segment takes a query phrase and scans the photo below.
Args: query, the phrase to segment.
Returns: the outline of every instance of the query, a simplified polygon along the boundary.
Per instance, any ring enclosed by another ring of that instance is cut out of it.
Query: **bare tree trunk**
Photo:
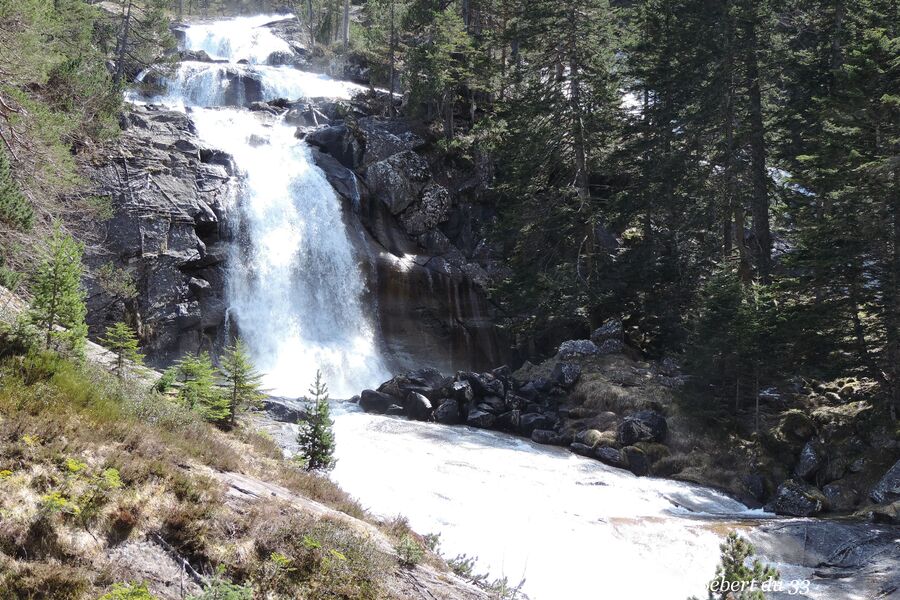
[[[391,0],[390,5],[390,32],[389,55],[389,82],[390,114],[395,115],[394,101],[395,79],[395,68],[396,38],[395,15],[395,1]]]
[[[119,44],[117,48],[117,56],[116,73],[114,79],[114,84],[119,85],[124,77],[125,62],[129,37],[130,26],[132,7],[132,0],[129,0],[121,34],[119,40]]]
[[[310,42],[310,52],[315,45],[315,33],[314,12],[312,0],[307,0],[308,17],[308,21],[307,25],[309,30]]]
[[[573,129],[572,133],[576,168],[576,186],[579,199],[583,205],[589,198],[589,183],[590,177],[587,162],[586,143],[581,105],[580,65],[578,53],[577,26],[577,16],[573,8],[569,16],[570,22],[570,31],[569,50],[570,54],[569,67],[570,104],[572,112],[572,123]]]
[[[343,46],[346,51],[349,48],[350,36],[350,0],[344,0],[342,30],[343,42]]]
[[[885,376],[888,380],[889,409],[892,420],[896,422],[900,408],[900,165],[894,170],[894,189],[886,195],[888,213],[893,215],[892,240],[888,243],[892,248],[891,256],[888,262],[887,274],[884,293],[885,311],[885,324],[887,333],[886,346],[886,360],[888,372]]]
[[[769,218],[769,203],[766,161],[765,133],[763,120],[760,78],[758,59],[757,16],[754,12],[749,18],[746,25],[746,62],[749,104],[750,136],[750,162],[752,195],[751,200],[751,210],[754,238],[754,250],[758,272],[764,282],[769,280],[771,269],[771,253],[772,243]]]

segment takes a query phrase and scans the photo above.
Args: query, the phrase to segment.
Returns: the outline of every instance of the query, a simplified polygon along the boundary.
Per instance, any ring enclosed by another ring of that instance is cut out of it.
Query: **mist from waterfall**
[[[228,72],[259,78],[265,99],[320,97],[346,98],[356,86],[287,67],[260,65],[270,53],[289,50],[287,44],[262,25],[280,17],[258,16],[190,26],[185,29],[184,50],[202,50],[228,63],[183,62],[172,77],[164,79],[166,92],[153,101],[190,111],[200,139],[210,146],[230,153],[239,172],[238,203],[229,221],[236,238],[228,270],[227,295],[230,316],[247,345],[270,393],[287,396],[304,396],[320,368],[334,397],[348,397],[389,377],[378,349],[376,334],[364,305],[365,285],[336,193],[313,161],[309,146],[295,137],[295,127],[285,124],[282,118],[238,108],[224,108]]]

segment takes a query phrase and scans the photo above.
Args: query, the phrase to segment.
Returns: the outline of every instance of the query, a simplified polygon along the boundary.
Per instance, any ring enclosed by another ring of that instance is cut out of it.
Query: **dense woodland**
[[[506,275],[491,292],[513,331],[524,337],[549,329],[584,331],[615,315],[625,321],[629,343],[651,356],[682,356],[708,409],[729,406],[763,386],[793,376],[863,375],[878,383],[895,416],[900,403],[900,3],[896,0],[556,0],[403,0],[266,2],[195,0],[120,0],[93,4],[80,0],[3,0],[0,4],[0,198],[5,286],[15,287],[25,266],[22,250],[57,217],[72,222],[105,209],[64,199],[77,182],[76,160],[115,132],[122,89],[142,67],[164,58],[175,45],[167,24],[180,18],[290,9],[309,30],[311,41],[336,54],[349,53],[369,63],[375,84],[403,96],[402,114],[432,122],[448,160],[463,165],[490,164],[489,200],[497,209],[489,233],[504,261]]]

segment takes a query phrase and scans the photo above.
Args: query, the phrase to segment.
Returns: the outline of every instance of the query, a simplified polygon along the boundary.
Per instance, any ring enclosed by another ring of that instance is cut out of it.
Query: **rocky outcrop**
[[[588,422],[597,425],[572,432],[572,410],[563,406],[582,372],[583,366],[573,362],[559,361],[550,370],[550,378],[539,376],[524,378],[504,367],[485,372],[458,371],[453,377],[445,377],[437,370],[428,368],[399,375],[384,383],[376,390],[365,390],[357,403],[366,412],[386,413],[392,405],[404,407],[398,413],[415,420],[432,421],[446,425],[460,425],[502,431],[526,437],[537,443],[563,446],[576,453],[618,468],[627,469],[640,476],[649,474],[654,463],[670,453],[660,442],[666,441],[668,430],[666,418],[656,410],[638,411],[623,418],[617,435],[616,428],[619,418],[611,411],[597,415]],[[584,419],[576,419],[574,423],[586,423]]]
[[[84,172],[91,185],[85,194],[110,202],[111,218],[97,225],[96,234],[101,243],[91,247],[85,261],[95,274],[86,281],[88,292],[88,321],[92,334],[100,334],[109,323],[122,320],[133,324],[141,339],[142,349],[152,365],[165,365],[181,354],[211,348],[221,331],[225,321],[224,286],[224,263],[227,253],[226,226],[232,168],[230,157],[216,150],[204,147],[195,136],[192,124],[186,114],[136,106],[122,117],[123,133]]]
[[[485,287],[490,283],[493,260],[480,231],[480,207],[471,188],[478,183],[460,180],[462,174],[447,168],[438,155],[429,153],[429,146],[413,121],[370,116],[365,97],[347,104],[319,103],[314,108],[330,122],[327,126],[297,131],[314,149],[314,158],[334,188],[347,202],[349,219],[358,222],[363,234],[363,254],[369,257],[369,279],[387,356],[392,357],[395,372],[429,361],[432,366],[451,371],[460,368],[483,368],[504,362],[506,356],[501,332],[495,324],[495,310],[486,298]]]

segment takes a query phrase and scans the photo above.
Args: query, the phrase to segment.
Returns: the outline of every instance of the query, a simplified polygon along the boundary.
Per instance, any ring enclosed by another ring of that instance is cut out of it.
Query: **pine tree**
[[[321,372],[317,371],[315,382],[309,391],[312,402],[311,411],[306,420],[298,423],[299,429],[297,440],[299,447],[299,457],[307,471],[330,471],[335,465],[334,453],[335,447],[334,435],[332,430],[333,422],[330,417],[328,402],[328,392],[327,387],[322,378]]]
[[[6,150],[0,146],[0,222],[6,225],[22,231],[27,231],[31,229],[34,220],[33,209],[13,179],[9,161]]]
[[[221,426],[230,423],[230,399],[217,384],[215,378],[216,369],[213,365],[208,353],[204,352],[197,355],[188,355],[182,358],[176,365],[178,377],[181,383],[178,397],[190,410],[196,410],[209,421]]]
[[[121,380],[126,375],[126,361],[139,366],[143,361],[143,356],[139,351],[139,342],[136,334],[128,325],[122,322],[118,322],[107,328],[104,337],[99,341],[116,355],[116,362],[113,370]]]
[[[49,240],[44,258],[37,267],[31,289],[33,297],[29,314],[32,322],[44,333],[45,347],[50,348],[54,340],[58,340],[77,352],[82,348],[87,332],[85,321],[86,309],[81,281],[83,270],[81,261],[83,250],[83,246],[57,226]]]
[[[708,596],[709,600],[765,600],[765,592],[759,589],[764,582],[781,578],[778,571],[754,558],[755,552],[754,546],[742,538],[732,531],[721,546],[721,562],[716,571],[716,576],[710,583]],[[747,584],[747,589],[740,591],[731,591],[731,584],[727,591],[717,591],[722,589],[722,582]],[[755,589],[750,589],[750,585],[755,582]]]
[[[512,275],[500,290],[509,311],[570,319],[588,314],[601,268],[601,251],[597,237],[602,224],[602,210],[608,199],[611,165],[608,159],[619,134],[620,102],[613,15],[606,0],[551,2],[515,2],[515,28],[507,32],[515,55],[506,76],[506,97],[492,123],[497,136],[493,146],[499,165],[496,185]]]
[[[424,106],[423,115],[429,119],[435,114],[442,116],[445,140],[453,140],[455,130],[454,115],[456,105],[461,89],[471,83],[472,73],[473,47],[460,16],[452,7],[430,11],[423,18],[421,41],[408,49],[407,78],[411,101],[416,107]]]
[[[257,405],[266,395],[261,386],[262,375],[255,370],[242,340],[238,338],[233,345],[226,349],[220,367],[223,378],[227,384],[227,393],[230,400],[229,413],[229,420],[231,428],[235,426],[236,418],[238,412]]]
[[[799,247],[792,257],[792,263],[801,275],[790,282],[792,292],[801,296],[812,331],[828,331],[831,349],[850,351],[869,376],[881,384],[894,419],[900,409],[900,169],[896,166],[900,149],[900,61],[900,34],[879,26],[900,19],[900,6],[873,2],[858,13],[855,22],[864,24],[844,49],[845,55],[835,73],[835,87],[818,100],[821,132],[808,146],[809,153],[796,157],[802,171],[795,178],[805,191],[798,199],[798,215],[802,220],[798,237]],[[810,303],[803,297],[811,291],[815,293]]]

